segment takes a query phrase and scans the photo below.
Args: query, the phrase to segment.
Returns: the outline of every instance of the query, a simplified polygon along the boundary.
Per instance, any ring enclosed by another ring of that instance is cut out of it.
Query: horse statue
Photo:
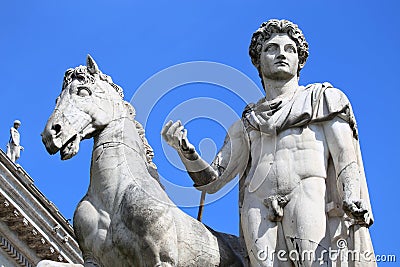
[[[237,237],[215,231],[181,211],[170,199],[159,182],[156,168],[152,161],[153,153],[145,137],[143,128],[135,119],[135,110],[128,102],[124,101],[122,88],[112,82],[111,78],[101,72],[93,59],[88,54],[86,66],[81,66],[66,71],[61,93],[57,99],[55,109],[48,121],[42,134],[42,140],[49,154],[60,152],[62,160],[69,159],[78,153],[80,140],[94,137],[90,174],[90,184],[87,192],[76,208],[73,220],[74,231],[83,256],[85,267],[106,266],[128,267],[137,266],[180,266],[184,267],[195,266],[245,266],[245,261],[240,254],[241,248]],[[41,261],[38,266],[82,266],[74,264]]]

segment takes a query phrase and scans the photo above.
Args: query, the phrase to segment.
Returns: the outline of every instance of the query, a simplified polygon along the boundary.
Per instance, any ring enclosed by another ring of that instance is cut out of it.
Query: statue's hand
[[[22,150],[24,150],[24,147],[22,146],[20,146],[20,150],[24,151]]]
[[[183,129],[183,132],[182,137],[180,141],[180,146],[181,150],[185,153],[193,153],[195,152],[195,148],[194,147],[189,141],[187,137],[187,130],[185,129]]]
[[[190,153],[194,152],[194,147],[188,140],[187,135],[187,131],[179,120],[174,123],[171,121],[167,122],[165,126],[163,128],[161,132],[161,134],[166,142],[171,146],[177,150],[179,150],[185,153]]]
[[[343,209],[349,217],[353,218],[354,219],[359,222],[365,222],[365,218],[368,216],[364,216],[368,213],[367,207],[366,209],[363,199],[354,200],[346,199],[343,202]]]

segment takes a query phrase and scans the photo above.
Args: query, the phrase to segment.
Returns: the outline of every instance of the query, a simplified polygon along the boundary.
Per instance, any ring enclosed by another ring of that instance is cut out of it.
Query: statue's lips
[[[273,63],[276,65],[283,65],[288,66],[290,65],[286,62],[284,61],[281,61]]]

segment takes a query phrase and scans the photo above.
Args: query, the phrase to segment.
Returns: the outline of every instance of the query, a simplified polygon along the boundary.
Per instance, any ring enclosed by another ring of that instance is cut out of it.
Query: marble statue
[[[135,119],[135,110],[129,103],[123,100],[123,91],[110,77],[102,73],[93,59],[88,55],[86,66],[80,66],[66,71],[62,90],[56,102],[55,110],[48,120],[42,135],[43,142],[50,155],[60,151],[61,159],[70,159],[79,152],[79,144],[83,139],[94,138],[90,175],[90,183],[87,193],[78,205],[74,215],[73,224],[78,243],[82,251],[85,267],[104,266],[132,267],[157,266],[244,266],[241,256],[234,249],[239,247],[238,238],[230,235],[216,232],[186,214],[173,204],[160,184],[155,166],[152,162],[152,151],[146,140],[142,126]],[[43,261],[37,266],[78,266],[47,261]]]
[[[261,25],[252,37],[249,51],[252,62],[259,72],[265,93],[265,97],[245,108],[242,118],[231,126],[222,147],[211,164],[203,161],[188,139],[186,130],[180,121],[169,121],[161,131],[166,142],[176,149],[197,188],[208,193],[215,193],[236,176],[240,175],[240,205],[241,235],[245,242],[251,266],[376,266],[368,228],[372,225],[373,219],[359,145],[356,121],[349,101],[343,92],[328,83],[319,83],[302,86],[298,84],[300,71],[305,65],[308,55],[308,45],[301,30],[290,21],[273,19]]]
[[[15,120],[13,124],[13,127],[10,128],[10,138],[8,143],[6,152],[7,156],[11,159],[12,162],[16,162],[20,157],[20,151],[25,149],[24,148],[24,147],[20,145],[20,134],[18,131],[19,126],[20,128],[21,123],[19,120]]]

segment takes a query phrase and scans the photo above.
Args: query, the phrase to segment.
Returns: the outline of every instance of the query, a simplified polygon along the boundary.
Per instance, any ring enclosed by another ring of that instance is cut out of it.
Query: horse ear
[[[89,73],[94,74],[99,73],[100,71],[96,63],[92,57],[88,54],[87,57],[87,59],[86,63]]]

